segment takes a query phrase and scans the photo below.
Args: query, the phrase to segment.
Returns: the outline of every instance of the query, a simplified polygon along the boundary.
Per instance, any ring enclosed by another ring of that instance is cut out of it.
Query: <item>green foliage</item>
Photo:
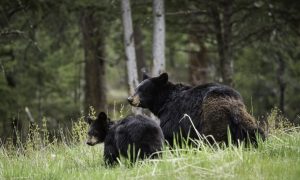
[[[32,124],[29,131],[30,132],[27,138],[27,143],[26,141],[25,148],[27,153],[31,153],[35,151],[40,150],[44,145],[43,138],[41,134],[40,133],[40,129],[38,125],[36,124]]]
[[[86,117],[82,115],[77,121],[73,123],[72,127],[71,136],[71,141],[74,142],[84,142],[85,138],[86,140],[89,125],[86,123],[85,119]],[[88,116],[93,119],[96,119],[97,114],[96,113],[95,109],[91,106],[90,105]]]
[[[104,59],[106,64],[106,88],[109,113],[114,108],[122,108],[121,114],[125,115],[131,112],[131,107],[127,105],[126,98],[128,94],[120,5],[120,1],[111,0],[98,1],[94,0],[56,1],[29,1],[19,0],[15,1],[3,0],[0,4],[0,115],[0,136],[2,141],[13,135],[11,125],[16,118],[23,124],[24,134],[29,130],[29,120],[23,108],[29,108],[37,124],[41,125],[44,116],[49,125],[49,129],[58,129],[72,126],[72,121],[80,117],[83,109],[84,93],[84,57],[82,37],[79,21],[83,9],[90,8],[96,11],[96,15],[102,18],[101,30],[105,36],[105,55]],[[299,3],[295,1],[261,1],[249,2],[244,0],[234,2],[232,20],[232,43],[235,75],[234,76],[235,88],[240,91],[248,107],[253,109],[253,114],[260,119],[275,106],[279,106],[279,92],[277,72],[279,66],[278,57],[282,58],[286,65],[283,78],[286,85],[285,96],[284,114],[295,124],[300,124],[299,112],[300,67],[299,22]],[[220,76],[217,45],[213,21],[209,13],[212,6],[223,6],[219,2],[185,1],[172,0],[165,2],[166,11],[166,48],[167,70],[170,74],[171,80],[175,82],[188,82],[189,72],[189,59],[191,42],[189,38],[190,34],[197,34],[208,49],[209,65],[213,81],[219,81]],[[147,69],[151,72],[152,62],[152,1],[132,1],[133,25],[139,25],[144,37],[142,43],[145,53]],[[15,82],[15,87],[9,86],[9,77]],[[194,44],[196,50],[199,45]],[[49,136],[53,136],[51,131]]]
[[[85,139],[87,135],[88,129],[88,124],[85,122],[84,117],[81,117],[77,122],[73,123],[72,130],[72,135],[71,133],[72,139],[75,142],[83,142]]]
[[[300,43],[291,37],[284,39],[279,35],[273,35],[268,43],[256,43],[252,46],[243,49],[237,58],[235,66],[236,73],[235,74],[235,82],[236,88],[240,91],[244,98],[247,105],[254,108],[254,115],[259,116],[266,115],[266,112],[279,105],[280,95],[280,87],[278,81],[278,70],[281,65],[278,60],[279,58],[283,59],[285,69],[282,78],[285,85],[284,98],[284,113],[293,123],[298,124],[299,122],[296,117],[299,113],[298,108],[296,105],[300,100],[297,92],[299,88],[299,78],[298,73],[299,69],[297,69],[299,62],[299,55],[298,51]]]
[[[272,133],[272,132],[281,131],[287,131],[291,129],[293,129],[294,125],[285,117],[284,117],[279,109],[275,107],[268,116],[267,119],[268,126],[268,130]]]

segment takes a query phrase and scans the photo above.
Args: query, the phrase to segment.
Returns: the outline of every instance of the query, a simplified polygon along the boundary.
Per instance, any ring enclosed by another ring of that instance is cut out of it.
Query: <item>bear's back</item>
[[[232,88],[228,86],[222,84],[216,83],[206,83],[208,84],[204,84],[193,87],[187,87],[186,89],[182,89],[180,94],[182,95],[180,96],[187,98],[188,100],[193,99],[195,100],[195,102],[199,103],[199,101],[202,102],[202,100],[209,96],[214,96],[223,97],[227,96],[232,97],[236,99],[241,99],[242,101],[242,98],[239,92]]]
[[[137,144],[141,143],[145,143],[145,140],[151,141],[155,141],[160,138],[163,138],[163,134],[161,129],[159,125],[153,120],[141,115],[138,115],[134,116],[129,116],[123,119],[116,124],[115,134],[115,138],[117,142],[120,138],[123,138],[120,136],[126,136],[126,139],[129,139],[131,144],[132,143]],[[153,140],[151,139],[154,138]]]
[[[208,83],[192,87],[190,86],[185,86],[181,84],[176,84],[171,93],[170,97],[163,105],[160,109],[158,115],[160,119],[161,123],[161,128],[163,129],[164,135],[167,141],[172,144],[174,137],[174,133],[180,133],[184,137],[190,136],[189,137],[197,139],[198,135],[196,131],[192,128],[191,121],[193,125],[198,132],[201,132],[203,119],[202,116],[202,105],[206,98],[213,97],[219,98],[222,97],[231,97],[242,102],[242,98],[240,94],[235,90],[225,85],[220,84],[216,83]]]

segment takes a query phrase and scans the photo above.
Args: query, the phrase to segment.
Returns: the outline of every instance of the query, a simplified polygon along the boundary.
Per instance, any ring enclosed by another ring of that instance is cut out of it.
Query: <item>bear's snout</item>
[[[138,107],[140,103],[140,99],[138,95],[132,95],[134,96],[129,96],[127,99],[129,103],[133,106],[134,106]]]
[[[90,142],[86,142],[87,145],[92,146],[94,145]]]
[[[127,99],[130,104],[133,102],[133,97],[131,96],[130,95]]]
[[[99,141],[97,137],[93,136],[88,136],[86,143],[87,145],[92,146],[97,145],[95,144],[99,143]]]

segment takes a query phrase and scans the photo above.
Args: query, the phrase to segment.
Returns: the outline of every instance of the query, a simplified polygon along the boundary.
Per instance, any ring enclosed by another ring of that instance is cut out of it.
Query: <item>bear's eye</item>
[[[138,90],[138,91],[146,94],[151,92],[154,88],[153,84],[150,82],[146,82],[146,83],[139,87]]]
[[[140,97],[140,98],[144,96],[148,96],[146,95],[150,94],[150,90],[146,88],[141,88],[141,90],[140,88],[138,92],[140,93],[138,93]]]
[[[93,131],[89,131],[88,134],[90,136],[96,136],[100,133],[98,131],[92,130]]]
[[[88,136],[93,136],[93,132],[91,131],[89,131],[88,134]]]

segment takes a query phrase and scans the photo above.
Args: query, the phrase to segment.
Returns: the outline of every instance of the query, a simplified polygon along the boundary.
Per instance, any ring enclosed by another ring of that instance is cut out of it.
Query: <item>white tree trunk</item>
[[[134,92],[135,87],[139,84],[138,79],[137,71],[136,58],[135,48],[133,32],[132,19],[131,15],[130,0],[123,0],[121,1],[122,9],[122,16],[124,32],[124,42],[126,58],[127,68],[128,79],[129,89],[131,96]],[[133,112],[136,113],[140,113],[141,111],[136,108],[133,108]]]
[[[164,0],[153,0],[153,12],[154,20],[153,39],[153,48],[152,46],[153,54],[153,65],[152,76],[156,76],[165,71],[165,24],[164,5]]]

